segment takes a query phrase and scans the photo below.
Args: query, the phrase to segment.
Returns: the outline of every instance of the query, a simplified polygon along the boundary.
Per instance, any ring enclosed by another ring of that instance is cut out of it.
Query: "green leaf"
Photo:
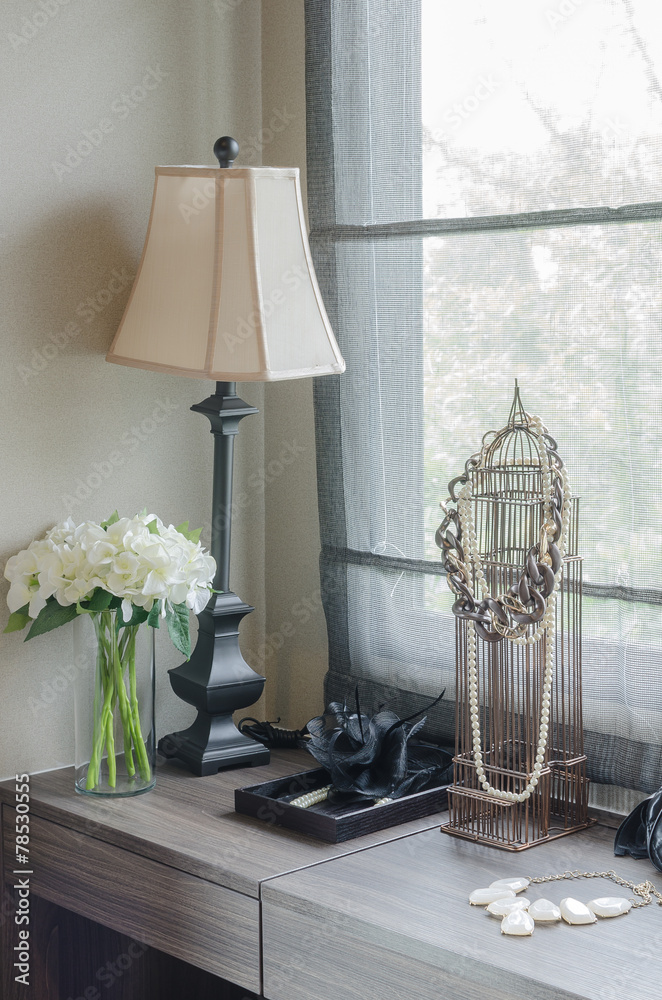
[[[202,528],[196,529],[190,529],[188,520],[177,526],[177,531],[178,531],[191,542],[195,543],[199,542]]]
[[[160,628],[160,603],[156,600],[147,616],[147,624],[153,628]]]
[[[113,595],[101,588],[96,588],[90,599],[80,603],[82,607],[88,611],[99,612],[107,609],[113,599]]]
[[[148,522],[146,526],[151,534],[159,534],[158,529],[157,523],[156,519],[151,520],[153,521]]]
[[[189,659],[191,651],[189,628],[189,610],[184,603],[176,605],[167,605],[166,618],[170,637],[175,647]]]
[[[52,597],[33,622],[31,627],[26,637],[25,641],[50,631],[65,624],[74,619],[77,615],[76,605],[71,605],[66,607],[62,606]]]
[[[109,518],[102,522],[100,526],[105,530],[109,526],[119,521],[119,515],[116,509],[110,516]]]
[[[20,609],[12,613],[9,618],[7,625],[3,631],[5,633],[9,633],[21,630],[26,626],[31,619],[28,613],[29,608],[29,604],[27,604]]]
[[[141,517],[147,516],[147,514],[148,512],[146,507],[136,516]]]
[[[140,625],[148,620],[149,614],[144,608],[138,606],[132,605],[132,613],[131,618],[127,621],[118,621],[120,628],[124,627]]]

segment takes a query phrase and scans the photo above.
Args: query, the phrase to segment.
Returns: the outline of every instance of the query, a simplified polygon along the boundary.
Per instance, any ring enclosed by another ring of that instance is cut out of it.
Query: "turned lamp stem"
[[[233,480],[234,434],[225,433],[214,433],[214,462],[212,503],[211,546],[210,551],[216,562],[217,568],[213,583],[214,590],[225,592],[229,591],[230,556],[231,542],[231,515]],[[236,396],[236,382],[216,382],[216,395],[227,398]]]
[[[198,641],[189,661],[169,671],[172,688],[179,697],[198,709],[198,717],[190,728],[162,738],[158,748],[164,757],[179,759],[197,775],[210,775],[225,767],[269,763],[270,755],[265,747],[240,733],[235,727],[232,716],[235,711],[253,704],[261,696],[265,681],[244,660],[239,647],[239,625],[242,617],[254,610],[229,589],[233,463],[234,440],[243,417],[259,412],[237,396],[235,382],[217,382],[215,394],[190,408],[209,418],[214,441],[212,532],[211,551],[218,565],[213,585],[216,592],[199,616]]]

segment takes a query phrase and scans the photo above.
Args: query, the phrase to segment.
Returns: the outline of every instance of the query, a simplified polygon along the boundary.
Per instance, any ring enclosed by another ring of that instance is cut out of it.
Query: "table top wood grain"
[[[662,891],[662,875],[647,861],[613,857],[613,828],[596,827],[516,854],[450,837],[436,829],[272,880],[263,886],[263,929],[266,996],[295,998],[358,997],[405,997],[412,982],[416,982],[417,997],[517,997],[556,1000],[560,997],[580,997],[597,1000],[658,1000],[662,994],[662,908],[655,903],[622,916],[583,926],[537,925],[533,937],[519,938],[501,935],[499,920],[467,902],[470,892],[502,877],[547,875],[567,870],[604,871],[611,869],[631,881],[642,882],[649,879]],[[570,895],[584,902],[605,895],[633,895],[604,879],[558,881],[527,889],[528,899],[544,897],[557,902]],[[286,980],[287,970],[279,955],[298,968],[299,992],[278,989]],[[308,963],[297,951],[302,928],[307,928],[306,952],[322,954],[327,965]],[[327,993],[327,971],[336,969],[336,980]],[[313,939],[315,928],[323,929],[318,950]]]
[[[207,777],[198,777],[170,762],[159,765],[155,790],[135,797],[112,799],[76,794],[72,767],[33,775],[30,782],[31,810],[36,815],[69,828],[85,836],[96,838],[258,899],[262,881],[351,853],[440,825],[440,813],[340,844],[329,844],[261,820],[238,814],[234,810],[234,788],[259,783],[314,767],[316,762],[304,751],[274,751],[270,765],[229,770]],[[0,801],[14,805],[14,781],[0,783]]]

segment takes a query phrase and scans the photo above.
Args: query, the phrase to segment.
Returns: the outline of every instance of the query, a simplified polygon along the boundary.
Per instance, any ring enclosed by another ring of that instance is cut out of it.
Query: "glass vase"
[[[74,701],[75,727],[75,786],[78,793],[105,796],[129,796],[149,791],[155,784],[154,667],[154,630],[146,625],[122,626],[115,611],[107,610],[97,613],[79,615],[74,621],[74,661],[76,665]]]

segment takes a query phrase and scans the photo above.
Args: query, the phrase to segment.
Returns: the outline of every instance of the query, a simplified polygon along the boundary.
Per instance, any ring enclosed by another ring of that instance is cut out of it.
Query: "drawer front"
[[[583,993],[571,993],[519,976],[515,960],[512,972],[507,972],[461,954],[454,955],[404,939],[398,940],[375,925],[361,923],[340,910],[318,911],[305,900],[278,899],[278,878],[270,883],[263,904],[263,996],[269,1000],[429,1000],[539,1000],[579,1000]],[[479,949],[475,942],[467,939],[466,952]]]
[[[219,976],[256,993],[260,993],[259,904],[257,900],[40,818],[31,813],[30,832],[30,891],[41,897]],[[14,854],[15,811],[5,806],[3,810],[3,840],[7,859]]]

